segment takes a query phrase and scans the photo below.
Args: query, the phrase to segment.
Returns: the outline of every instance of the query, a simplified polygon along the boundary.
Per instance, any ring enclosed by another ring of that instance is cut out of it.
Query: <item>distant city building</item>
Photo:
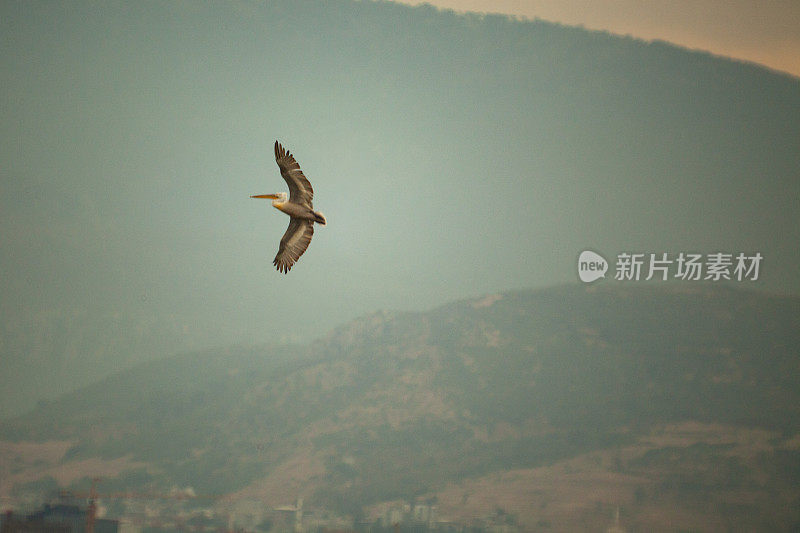
[[[437,507],[425,504],[416,504],[412,505],[395,503],[386,506],[379,520],[382,527],[389,528],[402,524],[411,525],[424,526],[428,528],[435,528],[437,521]]]
[[[42,509],[27,515],[18,517],[9,512],[5,513],[0,532],[1,533],[86,533],[89,522],[89,511],[73,505],[47,505]],[[100,519],[94,519],[93,524],[94,533],[119,533],[119,524],[118,520]]]

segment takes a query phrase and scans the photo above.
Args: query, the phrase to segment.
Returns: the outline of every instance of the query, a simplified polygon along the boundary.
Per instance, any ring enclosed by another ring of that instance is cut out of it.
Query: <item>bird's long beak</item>
[[[260,195],[252,195],[251,198],[255,198],[272,199],[277,199],[279,198],[277,194],[264,194]]]

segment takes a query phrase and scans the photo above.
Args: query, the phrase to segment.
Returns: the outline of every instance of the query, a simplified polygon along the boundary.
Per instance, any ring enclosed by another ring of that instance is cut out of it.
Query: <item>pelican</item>
[[[287,202],[287,195],[284,191],[273,194],[252,195],[251,198],[273,199],[272,206],[289,215],[290,219],[289,225],[280,242],[279,250],[273,262],[279,272],[287,273],[306,250],[311,240],[314,230],[314,223],[326,226],[326,218],[321,212],[312,210],[313,189],[310,183],[303,173],[293,155],[282,147],[277,140],[274,147],[276,160],[282,176],[288,185],[290,193]]]

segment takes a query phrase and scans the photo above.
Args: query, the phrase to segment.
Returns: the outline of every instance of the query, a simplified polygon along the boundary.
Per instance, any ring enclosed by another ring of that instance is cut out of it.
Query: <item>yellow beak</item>
[[[277,194],[264,194],[260,195],[252,195],[251,198],[255,198],[272,199],[277,199],[279,198]]]

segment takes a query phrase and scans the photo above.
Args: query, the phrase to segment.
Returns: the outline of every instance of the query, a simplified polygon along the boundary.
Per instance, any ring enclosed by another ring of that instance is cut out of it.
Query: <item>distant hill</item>
[[[30,415],[0,425],[3,495],[39,485],[82,486],[94,471],[102,471],[106,488],[147,489],[191,486],[199,492],[232,494],[231,498],[254,498],[275,506],[303,494],[307,506],[368,517],[380,512],[382,502],[421,499],[437,503],[440,514],[463,520],[503,510],[526,530],[569,531],[606,523],[614,506],[621,505],[625,522],[642,530],[721,529],[744,524],[746,529],[787,530],[800,524],[800,356],[800,298],[775,296],[716,285],[623,286],[603,284],[502,293],[449,304],[425,313],[375,313],[346,324],[309,346],[239,348],[182,355],[144,364],[36,408]],[[24,453],[18,441],[41,443]]]

